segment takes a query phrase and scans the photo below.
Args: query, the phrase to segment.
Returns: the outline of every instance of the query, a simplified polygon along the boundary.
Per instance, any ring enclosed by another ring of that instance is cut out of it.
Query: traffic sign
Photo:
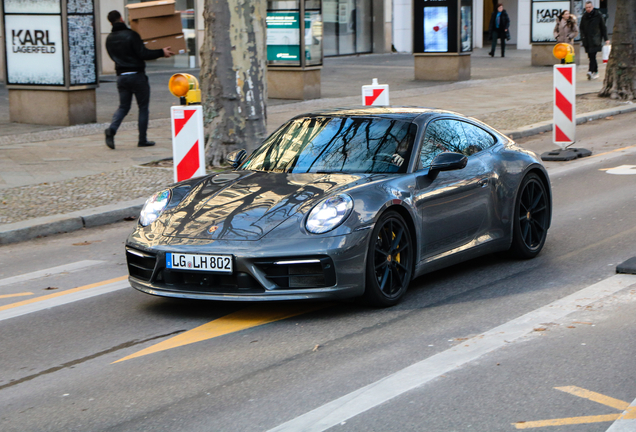
[[[362,106],[389,106],[389,85],[385,84],[379,85],[377,78],[373,78],[372,85],[366,85],[362,86]]]

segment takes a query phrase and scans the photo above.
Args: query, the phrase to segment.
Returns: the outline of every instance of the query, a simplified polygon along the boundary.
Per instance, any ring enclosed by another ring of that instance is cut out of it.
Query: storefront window
[[[372,51],[372,21],[373,17],[372,2],[368,0],[323,0],[324,28],[324,48],[325,56],[343,55],[361,53],[367,53]]]

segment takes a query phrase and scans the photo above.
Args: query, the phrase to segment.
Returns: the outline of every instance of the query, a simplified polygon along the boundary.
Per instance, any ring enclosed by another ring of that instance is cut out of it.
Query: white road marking
[[[636,431],[636,400],[634,400],[628,408],[622,413],[621,417],[617,420],[608,428],[606,432],[632,432]]]
[[[92,287],[88,286],[74,289],[67,291],[73,291],[68,294],[63,292],[56,293],[54,297],[47,298],[42,300],[34,299],[29,303],[3,310],[0,310],[0,321],[20,316],[39,311],[85,299],[109,293],[126,288],[130,287],[128,280],[120,280],[118,281],[102,285],[94,284],[98,286]]]
[[[636,175],[636,166],[634,165],[622,165],[608,170],[607,169],[606,173],[616,175]]]
[[[636,275],[622,275],[613,276],[554,302],[526,314],[490,330],[463,343],[403,369],[393,374],[337,399],[272,429],[267,432],[300,431],[324,431],[360,414],[460,367],[527,335],[541,323],[556,321],[588,305],[628,287],[636,283]]]
[[[67,272],[72,272],[103,263],[103,261],[93,260],[85,260],[37,271],[17,276],[1,279],[0,280],[0,286],[4,286],[27,281],[41,278]]]

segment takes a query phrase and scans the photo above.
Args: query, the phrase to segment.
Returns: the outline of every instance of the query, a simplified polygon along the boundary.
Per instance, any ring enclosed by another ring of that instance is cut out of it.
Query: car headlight
[[[324,233],[333,229],[343,222],[350,213],[353,208],[353,200],[348,194],[341,194],[322,201],[315,206],[310,212],[306,223],[306,227],[309,232],[316,234]]]
[[[164,191],[157,192],[146,201],[141,211],[139,222],[143,226],[147,226],[156,220],[165,209],[170,202],[171,192],[170,190],[162,190]]]

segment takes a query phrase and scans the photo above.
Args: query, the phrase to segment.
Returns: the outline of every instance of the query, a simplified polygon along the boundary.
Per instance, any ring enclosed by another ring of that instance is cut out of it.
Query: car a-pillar
[[[98,86],[95,16],[94,1],[76,2],[65,0],[51,0],[44,2],[5,2],[2,16],[5,32],[5,57],[6,84],[9,94],[10,122],[32,123],[63,126],[96,122],[96,99],[95,90]]]
[[[473,17],[474,9],[472,0],[454,0],[443,2],[432,0],[413,0],[413,32],[414,74],[415,80],[438,81],[458,81],[469,80],[471,75],[471,55],[473,47]]]

